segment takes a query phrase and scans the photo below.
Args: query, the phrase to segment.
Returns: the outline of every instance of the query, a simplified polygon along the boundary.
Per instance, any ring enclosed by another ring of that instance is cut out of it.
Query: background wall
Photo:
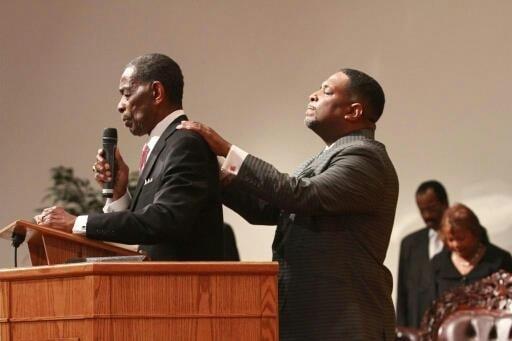
[[[72,166],[78,175],[92,180],[91,168],[103,127],[117,127],[120,133],[119,146],[129,164],[135,167],[144,138],[133,138],[125,129],[115,108],[118,100],[118,81],[124,65],[137,55],[158,51],[172,56],[182,67],[185,77],[185,108],[191,117],[211,125],[232,142],[288,172],[322,147],[321,140],[303,126],[303,118],[308,96],[325,78],[343,66],[363,69],[380,81],[387,95],[387,107],[377,129],[377,138],[386,144],[400,177],[400,194],[395,226],[386,264],[396,273],[399,242],[404,235],[423,226],[414,202],[414,191],[421,181],[435,177],[446,185],[452,202],[461,200],[475,210],[495,243],[512,252],[512,180],[509,130],[512,120],[510,100],[512,47],[510,39],[512,2],[508,1],[352,1],[295,1],[144,1],[3,1],[0,16],[0,152],[3,157],[0,178],[0,227],[16,219],[32,217],[50,183],[49,168],[58,165]],[[224,219],[233,225],[243,261],[270,260],[274,227],[252,227],[226,208]],[[14,261],[8,241],[0,241],[0,267],[11,267]]]

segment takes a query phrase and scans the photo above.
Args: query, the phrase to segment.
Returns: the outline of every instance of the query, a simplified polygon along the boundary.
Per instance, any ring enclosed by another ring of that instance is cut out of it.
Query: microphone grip
[[[103,144],[103,148],[106,162],[108,163],[110,167],[111,177],[111,181],[105,182],[103,185],[102,193],[103,197],[108,198],[112,198],[114,192],[113,187],[114,189],[114,182],[116,170],[115,167],[115,151],[116,145],[113,141],[109,141],[104,138]]]

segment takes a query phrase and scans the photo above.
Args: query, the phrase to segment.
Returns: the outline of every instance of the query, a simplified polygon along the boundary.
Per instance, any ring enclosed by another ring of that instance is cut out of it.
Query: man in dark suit
[[[136,58],[127,65],[121,77],[119,88],[121,95],[118,109],[126,126],[134,136],[149,135],[140,163],[141,172],[133,199],[127,191],[129,169],[116,149],[116,174],[110,174],[110,165],[106,163],[100,150],[93,168],[100,184],[114,177],[115,181],[113,199],[108,201],[103,214],[74,217],[59,207],[46,208],[36,219],[39,223],[83,234],[89,238],[131,244],[142,244],[141,248],[146,251],[152,260],[223,260],[223,222],[217,159],[201,136],[192,132],[175,129],[179,122],[187,119],[182,109],[183,77],[179,66],[169,57],[159,54],[150,54]]]
[[[222,168],[232,176],[223,193],[223,202],[254,224],[278,225],[273,245],[273,259],[279,262],[279,314],[281,340],[394,340],[394,311],[391,298],[392,278],[388,269],[383,265],[393,224],[398,194],[398,179],[384,146],[374,139],[375,124],[381,115],[384,105],[384,94],[381,87],[373,78],[357,70],[343,69],[330,77],[310,96],[304,123],[325,142],[327,148],[297,169],[293,176],[283,173],[264,161],[246,153],[223,139],[210,128],[196,122],[183,122],[179,128],[194,130],[203,135],[215,153],[227,158]]]
[[[443,215],[449,205],[446,190],[440,182],[433,180],[421,183],[416,192],[416,202],[426,227],[410,234],[402,240],[400,250],[397,295],[397,325],[407,327],[419,328],[424,313],[431,304],[433,287],[431,269],[431,259],[443,249],[443,243],[438,233]]]

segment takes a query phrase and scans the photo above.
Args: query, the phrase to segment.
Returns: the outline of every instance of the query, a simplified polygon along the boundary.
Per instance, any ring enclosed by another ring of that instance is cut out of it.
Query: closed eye
[[[333,93],[332,89],[327,85],[324,85],[320,88],[323,90],[324,94],[328,95],[332,95]]]

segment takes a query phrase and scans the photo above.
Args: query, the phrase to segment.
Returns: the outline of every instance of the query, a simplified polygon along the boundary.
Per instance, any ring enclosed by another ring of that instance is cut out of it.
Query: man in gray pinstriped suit
[[[326,147],[321,153],[305,163],[292,176],[280,172],[270,164],[247,153],[226,141],[210,128],[196,122],[184,121],[179,128],[197,131],[203,136],[217,155],[226,156],[222,171],[230,174],[229,183],[224,187],[223,202],[253,224],[277,225],[276,235],[272,246],[274,259],[280,263],[279,287],[280,340],[394,340],[394,311],[391,298],[392,278],[388,269],[383,265],[393,224],[398,194],[398,178],[384,146],[374,139],[375,124],[380,117],[384,106],[384,94],[379,84],[365,73],[351,69],[343,69],[331,76],[310,96],[305,119],[305,125],[325,141]]]

